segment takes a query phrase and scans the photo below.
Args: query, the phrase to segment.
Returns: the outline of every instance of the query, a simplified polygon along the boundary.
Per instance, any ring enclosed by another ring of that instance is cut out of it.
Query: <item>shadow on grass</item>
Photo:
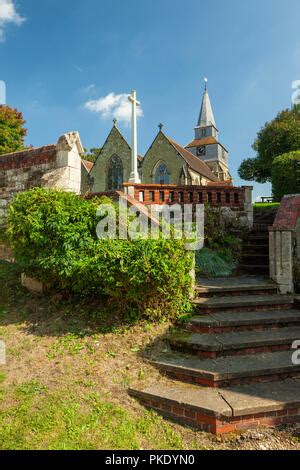
[[[21,270],[18,265],[0,261],[0,327],[12,324],[20,324],[28,333],[40,336],[63,336],[67,334],[72,334],[81,338],[98,334],[120,333],[124,332],[138,322],[127,317],[106,299],[97,299],[77,300],[65,298],[61,295],[56,293],[47,293],[40,295],[30,293],[20,285]]]

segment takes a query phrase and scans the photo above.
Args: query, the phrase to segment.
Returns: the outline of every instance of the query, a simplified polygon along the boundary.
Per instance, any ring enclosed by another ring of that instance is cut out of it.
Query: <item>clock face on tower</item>
[[[197,156],[201,156],[205,155],[206,151],[206,147],[204,146],[199,146],[201,147],[197,147]]]

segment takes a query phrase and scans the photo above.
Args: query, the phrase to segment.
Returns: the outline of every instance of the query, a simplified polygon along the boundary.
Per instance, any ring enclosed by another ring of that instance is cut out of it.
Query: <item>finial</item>
[[[162,130],[164,126],[161,122],[158,126],[160,131],[162,131]]]
[[[205,84],[205,91],[207,91],[207,86],[208,80],[205,76],[204,80]]]
[[[114,117],[113,122],[113,123],[115,127],[117,123],[117,119],[115,118]]]

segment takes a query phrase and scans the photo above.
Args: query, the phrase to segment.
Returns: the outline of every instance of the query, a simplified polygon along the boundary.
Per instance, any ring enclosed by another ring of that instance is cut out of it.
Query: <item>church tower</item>
[[[205,85],[199,117],[197,125],[195,128],[195,139],[185,147],[192,153],[207,164],[211,170],[219,180],[231,182],[231,177],[228,166],[228,151],[219,141],[219,134],[215,120],[207,87],[207,79],[205,79]]]

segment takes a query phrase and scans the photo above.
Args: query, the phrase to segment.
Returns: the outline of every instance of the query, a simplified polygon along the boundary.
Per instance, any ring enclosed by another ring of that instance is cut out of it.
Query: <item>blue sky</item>
[[[67,131],[79,130],[84,146],[89,148],[102,145],[112,124],[111,106],[116,106],[120,118],[119,127],[130,141],[130,129],[126,121],[126,110],[122,109],[124,94],[136,89],[142,105],[143,115],[139,120],[139,152],[144,153],[151,144],[161,121],[167,134],[183,146],[191,140],[199,111],[203,89],[203,77],[209,78],[209,90],[221,141],[230,150],[230,167],[236,184],[242,184],[237,175],[237,169],[243,158],[253,155],[251,145],[259,128],[280,110],[290,106],[293,80],[300,79],[300,35],[299,30],[300,0],[205,0],[0,0],[0,80],[5,80],[7,87],[7,103],[22,111],[27,122],[28,132],[27,144],[39,145],[56,142],[59,135]],[[255,184],[255,195],[270,195],[270,187]],[[94,102],[94,106],[87,107],[86,102]],[[97,101],[109,95],[107,101]]]

